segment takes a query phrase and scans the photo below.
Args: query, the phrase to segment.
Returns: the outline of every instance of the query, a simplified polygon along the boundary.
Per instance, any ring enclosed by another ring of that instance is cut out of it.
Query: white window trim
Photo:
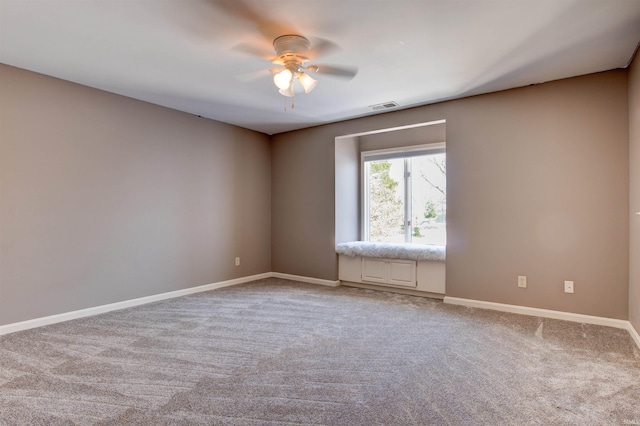
[[[365,241],[365,237],[369,235],[369,223],[366,219],[366,212],[368,211],[369,199],[369,191],[365,190],[368,186],[368,171],[365,164],[366,161],[372,161],[396,158],[404,158],[408,157],[435,154],[441,152],[446,154],[446,142],[435,143],[409,146],[365,151],[361,151],[360,159],[361,179],[360,177],[361,211],[360,219],[361,223],[361,240]],[[408,212],[411,211],[410,200],[411,189],[409,184],[405,181],[404,190],[405,204],[405,218],[409,217]],[[405,242],[407,239],[407,233],[411,234],[411,227],[405,221]]]

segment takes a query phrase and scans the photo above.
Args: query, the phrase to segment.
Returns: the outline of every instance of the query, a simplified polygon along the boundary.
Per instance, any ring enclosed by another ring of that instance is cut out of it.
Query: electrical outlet
[[[527,280],[526,276],[518,276],[518,287],[521,288],[526,288],[527,286]]]
[[[239,266],[240,264],[240,257],[236,257],[235,260],[235,266]]]
[[[574,282],[572,281],[564,281],[564,289],[565,293],[574,293]]]

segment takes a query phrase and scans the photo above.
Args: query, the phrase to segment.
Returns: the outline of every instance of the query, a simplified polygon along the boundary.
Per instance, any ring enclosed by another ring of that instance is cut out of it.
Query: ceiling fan
[[[277,37],[272,43],[277,56],[271,62],[281,67],[272,68],[268,70],[274,74],[273,81],[282,96],[294,97],[294,82],[298,81],[305,93],[310,93],[317,84],[317,80],[310,76],[309,72],[316,74],[323,74],[348,79],[353,78],[357,73],[357,68],[338,67],[326,65],[314,65],[308,63],[320,55],[336,48],[334,44],[325,40],[320,41],[312,50],[309,39],[300,35],[290,34]]]
[[[268,43],[272,43],[275,54],[275,58],[271,52],[267,53],[255,44],[240,44],[234,47],[234,50],[260,57],[271,61],[276,67],[261,70],[257,74],[253,72],[248,73],[244,76],[264,74],[266,70],[273,75],[273,81],[281,95],[293,98],[296,86],[301,86],[305,93],[311,92],[317,84],[317,80],[310,75],[324,75],[346,79],[353,79],[359,70],[355,67],[338,67],[329,65],[311,64],[311,62],[334,51],[339,50],[338,46],[333,42],[315,37],[310,40],[291,27],[269,17],[268,9],[261,0],[206,0],[208,4],[214,6],[219,13],[224,13],[232,18],[246,22],[252,26],[259,32],[264,43],[260,43],[266,48]]]

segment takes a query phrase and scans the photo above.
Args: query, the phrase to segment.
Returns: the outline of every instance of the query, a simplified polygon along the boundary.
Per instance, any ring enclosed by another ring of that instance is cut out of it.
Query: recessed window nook
[[[394,179],[386,190],[394,192],[399,198],[410,199],[399,208],[400,203],[396,200],[393,215],[398,215],[397,209],[402,210],[404,219],[394,222],[392,227],[396,236],[372,237],[371,226],[368,211],[371,207],[368,197],[370,175],[365,175],[369,166],[367,160],[374,161],[406,156],[404,178],[407,178],[407,162],[410,169],[411,159],[419,154],[445,154],[446,120],[433,121],[343,136],[335,138],[335,235],[336,251],[339,256],[339,278],[344,284],[367,287],[376,286],[392,287],[401,291],[440,297],[445,294],[445,262],[446,254],[445,239],[441,237],[430,240],[423,238],[421,226],[431,229],[441,228],[441,233],[446,231],[444,219],[445,192],[441,193],[440,210],[436,210],[436,201],[420,200],[420,207],[412,212],[407,206],[411,204],[411,181],[398,189]],[[446,177],[442,176],[442,184],[433,185],[446,188]],[[393,177],[384,175],[387,181]],[[383,230],[377,234],[386,234]]]

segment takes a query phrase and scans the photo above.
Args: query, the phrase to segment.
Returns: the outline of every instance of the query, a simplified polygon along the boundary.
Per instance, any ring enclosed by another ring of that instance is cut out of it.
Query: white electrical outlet
[[[518,276],[518,287],[521,288],[526,288],[527,286],[527,280],[526,276]]]
[[[564,281],[564,289],[565,293],[574,293],[574,282],[572,281]]]
[[[240,264],[240,257],[236,257],[235,260],[235,266],[239,266]]]

